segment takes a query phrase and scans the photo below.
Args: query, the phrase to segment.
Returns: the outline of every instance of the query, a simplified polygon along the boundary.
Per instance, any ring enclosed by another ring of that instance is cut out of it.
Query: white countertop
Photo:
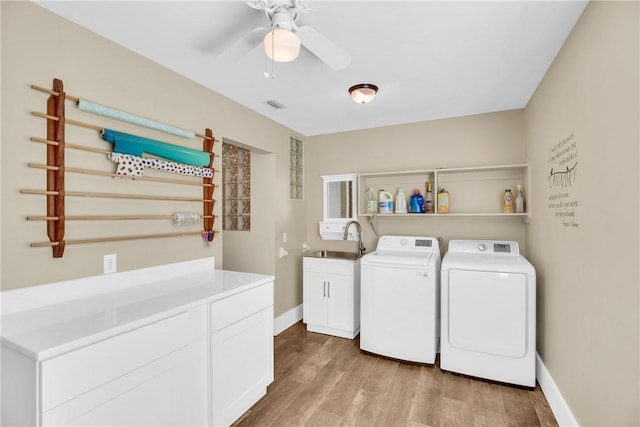
[[[114,290],[103,290],[78,297],[77,292],[69,299],[16,310],[8,306],[18,304],[21,290],[2,292],[2,343],[36,360],[44,360],[57,355],[182,312],[197,305],[222,299],[232,295],[274,281],[274,276],[220,270],[195,268],[193,272],[157,277],[147,274],[144,281],[122,284],[136,274],[116,273],[106,280],[120,281]],[[76,292],[79,286],[92,286],[92,277],[73,281]],[[48,285],[42,288],[42,293],[52,292],[57,289]],[[58,290],[72,285],[63,282],[56,285]],[[38,292],[37,288],[24,291],[32,295]],[[175,264],[180,271],[180,263]],[[146,274],[153,269],[145,269]],[[105,281],[104,276],[96,276]]]

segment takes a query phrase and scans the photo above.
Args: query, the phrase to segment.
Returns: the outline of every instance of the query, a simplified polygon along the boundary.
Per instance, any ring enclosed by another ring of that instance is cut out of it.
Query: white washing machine
[[[536,301],[536,277],[534,268],[520,253],[517,242],[502,241],[452,240],[442,261],[441,276],[441,346],[440,365],[441,369],[481,378],[530,387],[535,387]]]
[[[378,241],[376,251],[366,255],[361,260],[361,305],[360,348],[372,353],[413,362],[434,364],[438,345],[439,327],[438,321],[439,309],[439,276],[441,259],[438,240],[431,237],[381,236]]]

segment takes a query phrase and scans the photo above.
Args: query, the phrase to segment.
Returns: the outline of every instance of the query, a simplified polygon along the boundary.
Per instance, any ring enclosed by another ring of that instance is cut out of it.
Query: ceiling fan
[[[246,3],[253,9],[263,11],[268,20],[269,27],[258,27],[253,29],[232,44],[219,55],[218,59],[228,61],[238,60],[262,42],[264,46],[267,57],[275,62],[290,62],[298,56],[300,45],[317,57],[334,70],[340,70],[346,68],[351,61],[351,55],[312,27],[305,25],[299,27],[296,23],[299,13],[307,13],[313,11],[300,0],[253,0]]]

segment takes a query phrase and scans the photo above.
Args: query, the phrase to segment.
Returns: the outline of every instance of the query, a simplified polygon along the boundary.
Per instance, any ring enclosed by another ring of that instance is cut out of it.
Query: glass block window
[[[303,167],[304,163],[303,150],[303,142],[295,137],[290,137],[290,199],[303,199],[304,197]]]
[[[251,196],[250,155],[250,151],[227,143],[223,142],[222,151],[222,172],[223,226],[223,230],[250,231],[250,202]]]

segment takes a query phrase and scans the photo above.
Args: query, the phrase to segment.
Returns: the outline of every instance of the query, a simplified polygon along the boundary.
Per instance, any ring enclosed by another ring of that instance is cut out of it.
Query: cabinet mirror
[[[347,175],[332,175],[322,176],[323,182],[323,221],[346,222],[357,219],[357,197],[356,180],[357,176],[353,174]]]

